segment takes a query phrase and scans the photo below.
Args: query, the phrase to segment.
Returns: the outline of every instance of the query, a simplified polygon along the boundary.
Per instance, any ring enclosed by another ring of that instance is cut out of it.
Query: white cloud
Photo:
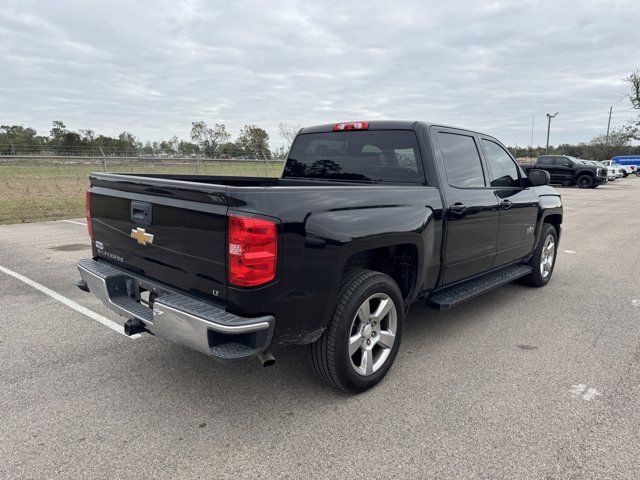
[[[173,136],[187,137],[191,121],[224,122],[236,133],[247,122],[267,128],[276,144],[278,122],[306,125],[353,119],[420,119],[484,130],[511,144],[527,145],[531,139],[531,116],[536,115],[535,143],[545,143],[545,112],[560,112],[553,125],[552,143],[586,141],[606,129],[608,106],[614,105],[614,125],[622,124],[633,115],[623,97],[623,78],[637,65],[640,42],[637,32],[640,4],[636,1],[597,1],[390,2],[308,2],[291,0],[234,2],[158,1],[153,2],[9,1],[0,14],[0,123],[32,125],[44,134],[56,118],[65,121],[71,129],[89,128],[112,135],[126,129],[145,139]]]

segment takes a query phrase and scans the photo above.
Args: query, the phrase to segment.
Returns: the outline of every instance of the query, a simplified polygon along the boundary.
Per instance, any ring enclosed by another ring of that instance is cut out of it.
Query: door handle
[[[449,211],[456,214],[462,214],[468,207],[460,202],[456,202],[455,204],[449,206]]]
[[[503,209],[509,209],[513,204],[514,203],[507,199],[505,199],[500,202],[500,207]]]

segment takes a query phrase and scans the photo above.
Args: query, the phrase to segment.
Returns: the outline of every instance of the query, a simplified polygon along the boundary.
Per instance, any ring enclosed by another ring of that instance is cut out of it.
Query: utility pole
[[[612,106],[610,106],[609,114],[608,119],[607,131],[606,136],[606,145],[609,146],[609,141],[610,127],[612,112]]]
[[[551,119],[556,117],[557,116],[559,112],[557,112],[553,115],[547,113],[546,115],[548,119],[548,127],[547,132],[546,147],[545,154],[548,154],[549,145],[550,127],[551,123]]]
[[[533,157],[533,151],[534,133],[535,115],[533,115],[532,118],[531,137],[530,149],[532,154],[532,159]]]

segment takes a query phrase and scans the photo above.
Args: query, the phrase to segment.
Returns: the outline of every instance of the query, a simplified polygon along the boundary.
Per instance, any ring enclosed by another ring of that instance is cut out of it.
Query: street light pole
[[[612,106],[610,106],[609,114],[608,119],[607,129],[606,138],[606,145],[609,146],[609,142],[610,128],[612,112]]]
[[[548,154],[549,145],[550,127],[551,123],[551,119],[556,117],[557,116],[559,112],[557,112],[553,115],[552,115],[548,113],[546,115],[548,119],[548,125],[547,134],[546,147],[545,154]]]

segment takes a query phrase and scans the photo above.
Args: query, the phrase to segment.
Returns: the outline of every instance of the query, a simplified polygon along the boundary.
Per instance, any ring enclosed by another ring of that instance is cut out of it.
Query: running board
[[[432,296],[426,299],[426,305],[430,307],[445,311],[450,309],[464,302],[495,288],[506,284],[531,273],[533,269],[529,266],[519,265],[515,265],[510,267],[486,274],[482,276],[445,289],[437,292]]]

